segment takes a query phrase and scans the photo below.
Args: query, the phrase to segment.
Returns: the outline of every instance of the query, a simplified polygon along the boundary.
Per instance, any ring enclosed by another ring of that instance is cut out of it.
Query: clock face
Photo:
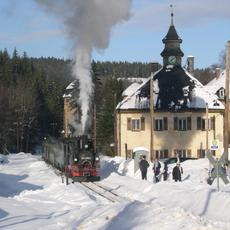
[[[175,64],[176,62],[177,61],[175,56],[169,56],[168,59],[169,64]]]

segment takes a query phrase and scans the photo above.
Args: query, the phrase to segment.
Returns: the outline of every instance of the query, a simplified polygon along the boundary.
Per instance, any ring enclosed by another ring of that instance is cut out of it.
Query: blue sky
[[[59,19],[47,14],[32,0],[0,0],[0,49],[6,48],[11,53],[15,46],[18,50],[20,54],[25,50],[29,56],[38,57],[44,56],[45,57],[51,56],[63,58],[72,58],[72,42],[67,38],[64,27]],[[133,0],[130,20],[116,26],[112,31],[110,43],[108,48],[100,52],[93,51],[93,59],[104,61],[137,61],[148,62],[157,61],[162,63],[162,59],[160,53],[163,49],[162,39],[167,33],[170,23],[170,5],[173,0]],[[195,56],[195,63],[196,67],[203,68],[215,63],[219,63],[219,55],[225,48],[227,41],[230,40],[230,0],[174,0],[175,8],[174,24],[180,37],[183,39],[182,48],[186,56],[191,55]],[[184,57],[183,64],[186,61]]]

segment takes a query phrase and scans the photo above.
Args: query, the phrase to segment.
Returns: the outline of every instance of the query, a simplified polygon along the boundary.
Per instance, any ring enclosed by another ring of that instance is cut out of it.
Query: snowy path
[[[127,198],[131,201],[112,203],[101,197],[97,196],[91,191],[76,183],[68,186],[62,184],[61,177],[59,177],[42,161],[37,157],[20,153],[16,155],[9,155],[9,163],[0,165],[0,229],[13,230],[41,229],[51,230],[76,229],[87,230],[98,229],[118,230],[128,229],[142,230],[149,229],[172,230],[230,230],[230,186],[221,185],[222,192],[216,192],[215,185],[211,187],[205,184],[200,182],[201,169],[205,167],[207,162],[200,160],[194,164],[188,163],[184,164],[184,169],[192,177],[181,183],[175,183],[171,181],[155,184],[151,183],[151,170],[149,173],[149,181],[141,181],[139,173],[133,175],[133,162],[128,162],[118,158],[105,158],[102,170],[103,180],[97,184],[110,188],[110,190],[117,194]]]

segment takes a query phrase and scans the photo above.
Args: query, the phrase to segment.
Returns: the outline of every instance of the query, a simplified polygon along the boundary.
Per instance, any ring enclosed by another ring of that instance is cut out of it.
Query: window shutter
[[[201,126],[201,117],[197,117],[197,130],[201,130],[202,129]]]
[[[164,152],[164,158],[168,158],[169,157],[168,153],[168,149],[165,149]]]
[[[168,121],[167,117],[164,117],[163,120],[163,130],[168,130]]]
[[[176,117],[174,117],[174,130],[178,130],[178,118]]]
[[[197,158],[201,158],[201,150],[199,148],[197,151]]]
[[[191,130],[191,125],[192,127],[191,121],[192,123],[191,118],[192,117],[187,117],[187,130]]]
[[[189,150],[191,149],[187,150],[187,157],[191,157],[191,150]]]
[[[141,117],[141,130],[145,130],[145,117]]]
[[[174,150],[174,156],[177,157],[177,150]]]
[[[159,158],[159,154],[160,155],[158,150],[155,151],[156,158],[160,159]]]
[[[206,125],[207,127],[206,123],[206,119],[201,119],[201,130],[206,130]]]
[[[215,116],[211,117],[211,129],[214,130],[215,130]]]
[[[156,131],[156,125],[157,127],[156,122],[157,122],[156,119],[153,118],[153,130]]]
[[[131,128],[131,118],[127,118],[127,130],[131,130],[132,126]]]

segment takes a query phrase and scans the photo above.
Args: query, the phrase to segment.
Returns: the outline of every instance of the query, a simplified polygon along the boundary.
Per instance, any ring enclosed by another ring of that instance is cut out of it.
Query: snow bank
[[[117,203],[112,203],[84,187],[79,183],[71,184],[67,186],[63,183],[61,177],[56,174],[52,167],[43,162],[40,157],[29,154],[19,153],[21,154],[9,155],[7,164],[0,164],[0,229],[9,230],[27,229],[66,230],[70,229],[99,230],[127,230],[131,229],[138,230],[156,229],[165,230],[230,230],[230,185],[224,185],[221,181],[220,186],[220,192],[216,192],[216,182],[211,186],[207,185],[205,180],[209,166],[208,159],[186,161],[181,164],[184,170],[182,182],[174,182],[171,178],[171,174],[167,181],[162,181],[156,184],[153,183],[152,163],[149,168],[147,181],[141,181],[140,171],[134,172],[134,164],[133,160],[125,160],[120,157],[108,158],[110,157],[102,157],[101,162],[101,170],[102,180],[98,183],[109,188],[113,192],[126,198],[127,202]],[[169,165],[169,172],[171,172],[173,165]]]

